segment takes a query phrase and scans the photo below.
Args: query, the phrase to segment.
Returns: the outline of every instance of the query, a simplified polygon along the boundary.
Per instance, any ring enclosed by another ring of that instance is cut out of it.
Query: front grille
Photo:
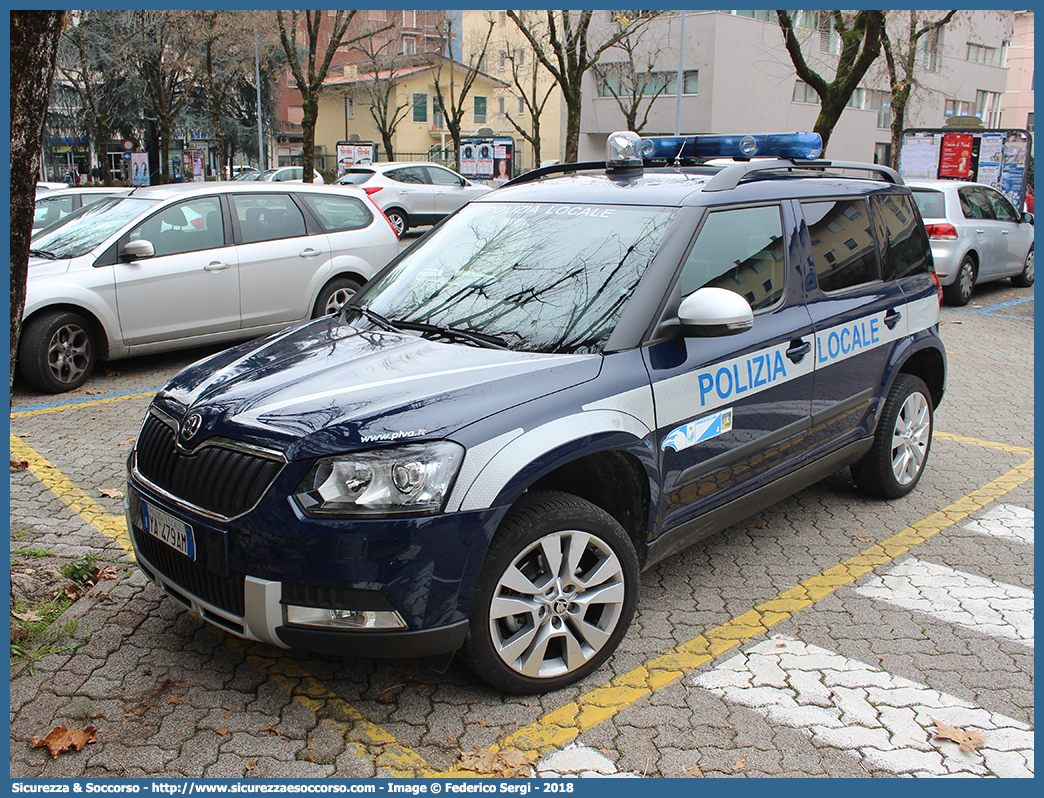
[[[235,573],[225,577],[206,570],[184,555],[134,526],[133,532],[136,549],[150,565],[167,579],[187,592],[231,614],[242,617],[244,613],[244,575]]]
[[[226,518],[234,517],[252,509],[282,468],[281,462],[219,443],[202,446],[193,453],[184,453],[176,448],[176,431],[151,413],[146,419],[138,439],[136,450],[136,465],[138,473],[156,487],[196,507]]]

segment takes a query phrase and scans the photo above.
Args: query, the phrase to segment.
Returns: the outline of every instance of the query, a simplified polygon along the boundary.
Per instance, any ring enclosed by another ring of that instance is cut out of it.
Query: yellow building
[[[452,166],[455,156],[435,88],[437,80],[447,103],[457,102],[468,71],[466,66],[438,55],[424,54],[375,73],[358,64],[347,64],[332,69],[321,97],[316,134],[317,150],[334,153],[338,141],[368,141],[377,144],[379,161],[389,160],[381,131],[374,117],[386,119],[385,128],[393,131],[390,137],[394,160],[432,160]],[[479,72],[464,102],[462,138],[474,137],[482,129],[491,130],[495,136],[519,137],[498,110],[511,95],[509,83]]]

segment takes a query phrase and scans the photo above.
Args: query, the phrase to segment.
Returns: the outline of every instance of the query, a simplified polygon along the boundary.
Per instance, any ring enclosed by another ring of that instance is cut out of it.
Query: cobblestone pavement
[[[930,465],[916,492],[894,503],[867,499],[842,472],[644,572],[636,620],[619,650],[604,667],[577,686],[540,697],[506,697],[491,690],[455,663],[442,675],[416,661],[341,660],[247,643],[201,622],[151,585],[131,564],[119,495],[127,453],[154,390],[199,351],[113,363],[75,395],[41,396],[16,383],[12,398],[11,453],[30,467],[11,471],[12,552],[31,544],[70,558],[89,551],[118,566],[119,575],[74,604],[60,624],[68,649],[13,668],[11,684],[11,775],[15,777],[322,777],[435,776],[480,760],[479,771],[502,771],[521,754],[542,774],[669,777],[1033,775],[1033,307],[1032,294],[1003,284],[981,287],[967,309],[944,309],[942,330],[950,365],[947,396],[938,413]],[[97,742],[53,759],[30,742],[58,725],[97,728]],[[965,751],[945,736],[947,726],[977,733],[985,740]]]

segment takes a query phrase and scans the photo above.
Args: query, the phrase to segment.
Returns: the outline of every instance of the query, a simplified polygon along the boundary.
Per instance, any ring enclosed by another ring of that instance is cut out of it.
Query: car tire
[[[951,285],[944,286],[944,298],[947,304],[954,306],[964,306],[969,302],[974,291],[976,269],[974,260],[970,255],[966,255],[962,261],[954,281]]]
[[[892,499],[901,497],[913,490],[923,473],[930,451],[933,427],[933,408],[931,395],[925,383],[914,375],[900,374],[895,381],[885,402],[876,430],[872,447],[862,459],[851,467],[853,478],[860,488],[871,495]]]
[[[625,635],[635,611],[639,579],[638,561],[633,544],[620,524],[605,511],[585,500],[567,493],[544,492],[527,495],[508,513],[492,540],[480,574],[471,609],[469,628],[461,655],[475,674],[497,689],[514,694],[541,693],[560,689],[594,672],[613,652]]]
[[[404,234],[409,230],[409,224],[407,214],[403,211],[396,208],[393,208],[388,210],[384,211],[385,215],[391,223],[400,238]]]
[[[50,393],[59,393],[69,391],[79,387],[88,379],[96,363],[98,344],[94,327],[82,316],[74,312],[54,310],[42,313],[32,319],[22,331],[19,348],[19,368],[24,378],[33,388]]]
[[[349,278],[340,277],[330,281],[320,291],[314,306],[312,314],[313,319],[339,312],[344,306],[361,289],[359,283]]]
[[[1026,259],[1023,270],[1020,274],[1011,278],[1011,282],[1014,286],[1022,288],[1027,288],[1032,286],[1034,282],[1034,251],[1031,247]]]

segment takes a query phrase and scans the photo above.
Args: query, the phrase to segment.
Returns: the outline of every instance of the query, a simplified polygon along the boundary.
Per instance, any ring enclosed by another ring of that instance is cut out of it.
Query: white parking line
[[[948,623],[965,626],[987,635],[1013,640],[1034,647],[1033,611],[1034,595],[1031,590],[998,582],[913,558],[909,558],[889,569],[884,575],[874,577],[855,591],[859,594],[929,615]]]
[[[1030,545],[1034,545],[1034,512],[1016,505],[1000,504],[978,520],[963,525],[962,529],[980,534],[1016,540]]]
[[[919,684],[789,637],[775,636],[724,662],[711,671],[692,677],[692,684],[709,690],[729,702],[750,708],[773,722],[802,730],[821,744],[848,751],[872,767],[908,776],[989,775],[1004,777],[1033,777],[1033,731],[1027,725]],[[936,721],[982,735],[985,739],[976,752],[963,750],[954,741],[933,739]]]
[[[561,750],[556,751],[545,757],[535,766],[536,776],[540,778],[568,777],[589,778],[609,777],[626,778],[638,778],[638,774],[618,770],[615,764],[605,755],[587,746],[572,744]]]

